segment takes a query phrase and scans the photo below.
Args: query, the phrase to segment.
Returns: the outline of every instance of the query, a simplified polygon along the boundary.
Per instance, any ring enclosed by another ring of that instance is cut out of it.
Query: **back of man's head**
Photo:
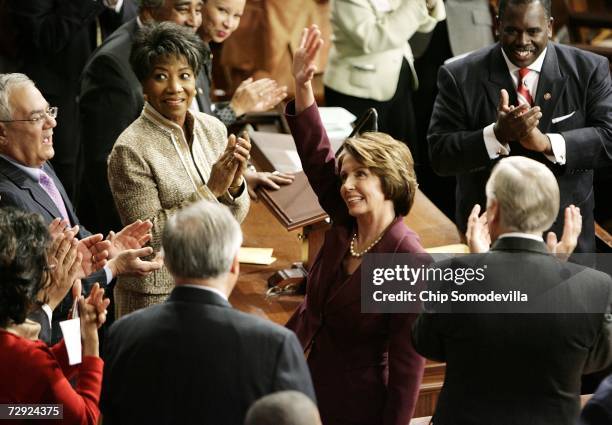
[[[162,245],[164,253],[164,262],[169,271],[176,279],[190,280],[214,279],[230,271],[230,267],[236,257],[242,241],[242,234],[238,223],[227,207],[221,204],[209,201],[200,201],[183,209],[168,219],[162,235]]]
[[[543,164],[525,157],[513,156],[501,160],[494,168],[486,185],[487,207],[494,201],[498,203],[501,225],[508,231],[531,233],[543,232],[551,226],[558,214],[560,201],[559,188],[553,173]]]
[[[281,391],[263,397],[254,403],[250,408],[247,413],[245,421],[245,425],[321,425],[318,409],[311,399],[302,393],[295,391]]]

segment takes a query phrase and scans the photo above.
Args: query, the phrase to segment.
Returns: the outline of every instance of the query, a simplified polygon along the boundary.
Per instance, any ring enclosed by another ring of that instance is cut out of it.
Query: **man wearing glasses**
[[[47,223],[55,222],[50,231],[79,225],[79,221],[63,186],[48,161],[54,157],[53,133],[59,108],[50,106],[31,80],[23,74],[0,74],[0,208],[9,206],[30,212],[39,213]],[[97,281],[104,288],[118,275],[126,273],[144,274],[161,267],[161,261],[144,261],[139,258],[153,254],[150,247],[143,248],[150,238],[151,223],[138,221],[126,227],[115,235],[112,231],[106,241],[101,234],[93,235],[82,227],[68,230],[78,232],[76,237],[80,240],[78,249],[82,256],[82,264],[85,293]],[[66,298],[53,319],[65,316],[72,303]],[[43,334],[40,339],[56,340],[60,335],[54,326],[53,338]],[[43,308],[51,321],[51,310]]]

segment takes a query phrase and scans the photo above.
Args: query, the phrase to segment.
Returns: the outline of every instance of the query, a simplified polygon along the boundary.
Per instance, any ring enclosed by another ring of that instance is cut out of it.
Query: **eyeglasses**
[[[58,107],[50,107],[45,111],[36,113],[31,116],[33,117],[29,119],[7,120],[0,120],[0,122],[8,123],[13,122],[37,122],[43,120],[48,117],[55,119],[58,114]]]

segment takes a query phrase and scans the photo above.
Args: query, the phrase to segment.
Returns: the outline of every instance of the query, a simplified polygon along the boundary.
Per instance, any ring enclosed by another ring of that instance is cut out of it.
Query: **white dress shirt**
[[[484,142],[489,156],[492,160],[502,155],[509,155],[510,151],[510,147],[508,143],[502,143],[495,137],[494,128],[495,122],[484,128],[483,133]],[[546,47],[535,61],[527,67],[531,72],[525,77],[524,82],[528,89],[533,99],[535,99],[540,75],[547,49]],[[553,155],[543,154],[550,161],[562,165],[566,163],[566,147],[564,138],[561,134],[553,133],[545,133],[551,143]],[[519,77],[518,74],[520,68],[513,64],[508,58],[502,48],[502,54],[508,68],[515,90],[518,84]]]

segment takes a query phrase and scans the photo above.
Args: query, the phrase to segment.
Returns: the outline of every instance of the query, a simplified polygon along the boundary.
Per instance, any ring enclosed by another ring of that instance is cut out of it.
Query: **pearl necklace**
[[[369,246],[362,251],[358,252],[355,251],[355,247],[357,238],[357,232],[354,233],[351,239],[350,246],[350,252],[351,256],[358,258],[362,257],[365,254],[377,244],[382,238],[385,233],[385,231],[383,231],[376,240],[372,242]]]

